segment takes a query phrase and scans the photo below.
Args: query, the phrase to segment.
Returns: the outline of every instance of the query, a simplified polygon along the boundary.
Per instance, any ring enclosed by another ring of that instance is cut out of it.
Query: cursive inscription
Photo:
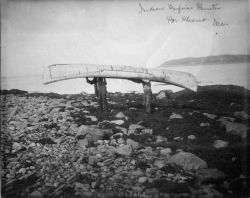
[[[213,26],[217,26],[221,27],[224,26],[228,26],[228,24],[226,23],[220,22],[214,18],[213,21]]]
[[[170,10],[176,12],[179,14],[181,13],[181,11],[185,10],[189,10],[189,11],[193,9],[193,7],[191,6],[184,5],[178,4],[180,5],[176,6],[172,4],[168,4],[169,11]]]
[[[182,22],[187,22],[191,23],[198,22],[205,22],[209,20],[208,18],[192,18],[189,16],[182,16]]]
[[[139,4],[139,9],[140,7],[139,13],[144,13],[153,12],[162,11],[166,8],[162,7],[154,7],[152,6],[148,8],[144,7],[140,2]]]
[[[169,24],[177,23],[179,21],[177,19],[171,16],[167,16],[166,18]]]
[[[201,11],[205,11],[220,10],[221,8],[221,6],[220,8],[218,4],[213,4],[210,6],[205,6],[201,3],[196,3],[196,6],[197,10]]]
[[[217,27],[224,27],[230,25],[224,21],[222,17],[224,16],[222,15],[217,15],[216,13],[220,12],[224,9],[221,3],[217,2],[204,2],[206,3],[197,0],[196,2],[192,2],[180,3],[173,2],[165,4],[165,6],[155,6],[149,5],[151,6],[146,6],[141,3],[138,4],[139,8],[139,9],[138,13],[142,14],[153,14],[159,12],[164,13],[162,14],[167,13],[166,14],[165,18],[168,24],[189,23],[202,23]],[[219,18],[217,17],[216,18],[213,16],[220,16]],[[212,14],[207,15],[208,12]]]

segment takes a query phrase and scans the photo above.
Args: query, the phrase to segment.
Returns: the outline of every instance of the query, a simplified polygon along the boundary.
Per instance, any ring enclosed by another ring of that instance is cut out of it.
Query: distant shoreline
[[[242,63],[246,63],[250,62],[250,55],[220,55],[216,56],[201,57],[193,58],[195,57],[190,57],[178,59],[167,61],[160,65],[160,67],[168,67],[187,66],[201,66],[218,65],[233,64]]]

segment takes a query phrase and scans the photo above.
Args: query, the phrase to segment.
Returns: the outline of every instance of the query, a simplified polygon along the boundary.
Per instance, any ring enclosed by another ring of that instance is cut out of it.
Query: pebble
[[[88,139],[82,139],[78,141],[79,146],[84,148],[89,146],[89,142]]]
[[[188,140],[193,140],[197,139],[195,135],[190,135],[186,138],[188,138]]]
[[[123,118],[127,120],[128,120],[128,117],[126,116],[125,115],[123,112],[118,112],[120,113],[117,113],[115,117],[118,118]]]
[[[120,139],[117,139],[117,143],[120,144],[124,144],[125,142],[126,141],[122,138],[118,138]]]
[[[173,140],[178,141],[183,140],[183,138],[178,136],[179,137],[174,137]]]
[[[202,114],[210,119],[214,119],[218,116],[214,114],[204,113]]]
[[[42,193],[36,190],[34,191],[28,195],[28,198],[43,198],[43,197]]]
[[[129,145],[123,145],[119,147],[118,146],[115,150],[115,154],[116,153],[123,156],[130,156],[131,155],[133,151],[132,152],[132,147]]]
[[[213,147],[217,149],[222,148],[223,148],[227,147],[229,143],[227,141],[221,140],[215,140],[213,144]]]
[[[172,114],[169,118],[170,119],[183,119],[183,116],[179,114],[173,113]]]
[[[201,123],[200,126],[203,127],[210,126],[210,124],[208,123]]]
[[[139,183],[143,183],[147,182],[147,177],[139,177],[138,181]]]
[[[35,147],[36,145],[37,144],[33,142],[28,146],[31,147]]]
[[[98,121],[97,117],[95,116],[85,115],[86,118],[90,118],[91,120],[91,121],[95,122]]]
[[[169,140],[165,137],[161,136],[157,136],[156,139],[156,143],[167,142]]]
[[[171,148],[165,148],[160,150],[160,155],[165,157],[169,157],[169,156],[172,152]]]
[[[109,122],[114,124],[118,125],[121,125],[125,123],[124,120],[113,120]]]
[[[159,169],[163,168],[166,164],[164,160],[158,160],[154,161],[154,166],[158,168]]]
[[[139,148],[140,147],[140,143],[137,142],[133,140],[128,138],[126,141],[127,144],[131,146],[133,150],[135,150]]]
[[[132,134],[135,133],[136,130],[140,129],[144,129],[145,127],[139,124],[131,124],[129,127],[128,134]]]
[[[18,151],[22,149],[22,145],[20,143],[16,142],[14,142],[12,146],[12,147],[14,151]]]
[[[21,170],[20,168],[18,172],[22,174],[25,174],[26,173],[26,169],[25,168],[21,168]]]
[[[151,129],[142,129],[142,133],[145,134],[153,135],[153,130]]]

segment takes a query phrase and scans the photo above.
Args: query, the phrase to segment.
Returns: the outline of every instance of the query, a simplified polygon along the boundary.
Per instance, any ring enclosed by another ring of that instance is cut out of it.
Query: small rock
[[[126,142],[127,144],[131,146],[133,150],[135,150],[139,148],[140,147],[140,143],[137,142],[131,139],[127,139]]]
[[[132,134],[136,132],[135,131],[140,129],[141,130],[145,128],[145,127],[139,124],[131,124],[129,127],[129,129],[128,134]]]
[[[98,185],[95,185],[98,183],[95,182],[91,182],[91,187],[94,188]]]
[[[123,118],[127,120],[128,120],[128,117],[126,116],[125,115],[123,112],[118,112],[120,113],[117,113],[115,117],[117,118],[121,118],[122,119]]]
[[[223,125],[226,129],[226,132],[231,133],[235,135],[241,136],[242,138],[246,138],[247,136],[247,126],[244,124],[240,123],[232,122],[226,120],[222,120],[224,121],[221,121],[222,127]]]
[[[88,147],[89,146],[89,142],[88,139],[80,139],[78,142],[79,146],[82,147]]]
[[[190,135],[186,138],[188,138],[188,140],[193,140],[197,139],[195,135]]]
[[[147,182],[147,177],[139,177],[138,181],[139,183],[143,183]]]
[[[213,147],[217,149],[222,148],[223,148],[227,147],[229,143],[227,141],[221,140],[215,140],[213,144]]]
[[[234,112],[234,117],[235,117],[241,120],[248,120],[249,119],[249,115],[243,111],[239,111],[241,112]]]
[[[26,169],[25,168],[21,168],[21,170],[20,168],[18,172],[22,174],[25,174],[26,173]]]
[[[125,123],[124,120],[113,120],[109,122],[114,124],[118,125],[121,125]]]
[[[167,142],[169,140],[165,137],[161,136],[157,136],[156,139],[156,143]]]
[[[179,152],[171,157],[171,161],[177,165],[182,167],[184,170],[189,171],[193,171],[205,168],[207,168],[207,164],[206,162],[195,155],[191,153],[185,152]]]
[[[37,143],[33,142],[31,143],[30,143],[29,147],[35,147],[37,145],[35,144]]]
[[[160,155],[165,157],[169,157],[169,156],[172,152],[171,148],[165,148],[160,150]]]
[[[136,163],[136,161],[134,159],[129,162],[133,165],[137,164]]]
[[[118,146],[115,150],[115,154],[116,153],[123,156],[130,156],[132,153],[132,147],[129,145],[123,145],[119,147]]]
[[[171,119],[183,119],[183,116],[179,115],[181,114],[172,113],[172,115],[168,118]]]
[[[119,130],[124,134],[127,134],[127,129],[119,126],[114,127]]]
[[[183,140],[183,138],[178,136],[179,137],[174,137],[173,140],[178,141]]]
[[[98,121],[97,117],[95,116],[85,115],[86,118],[90,118],[91,120],[91,121],[95,122]]]
[[[36,190],[34,191],[28,195],[28,198],[43,198],[43,197],[42,193]]]
[[[85,125],[82,125],[78,130],[76,137],[79,139],[81,139],[88,138],[89,142],[96,142],[98,140],[102,140],[104,138],[105,134],[107,135],[112,132],[111,128],[110,130],[106,129],[100,129],[96,127],[98,126],[94,125],[89,126]]]
[[[228,121],[233,122],[237,119],[230,117],[220,117],[217,121],[221,122],[222,124],[224,121]]]
[[[210,126],[210,124],[208,123],[201,123],[200,126],[203,127]]]
[[[162,90],[156,95],[156,99],[164,99],[162,98],[170,99],[172,94],[173,94],[173,91],[171,90]]]
[[[78,128],[74,128],[76,127],[70,128],[73,130],[77,130],[76,138],[81,139],[85,138],[86,134],[88,134],[88,131],[89,127],[85,125],[82,125]]]
[[[130,174],[136,176],[140,176],[144,175],[144,174],[141,169],[136,169],[138,170],[131,171]]]
[[[22,149],[23,147],[20,143],[14,142],[12,146],[12,147],[14,151],[18,151]]]
[[[62,142],[62,138],[60,137],[61,138],[54,139],[54,142],[58,144],[58,145]]]
[[[123,138],[119,138],[118,140],[117,138],[117,143],[120,144],[124,144],[125,142]]]
[[[153,135],[153,129],[142,129],[142,133],[145,134]]]
[[[88,160],[88,163],[91,165],[93,165],[99,161],[99,157],[97,156],[90,156]]]
[[[204,113],[202,114],[210,119],[214,119],[218,116],[214,114]]]
[[[155,161],[154,162],[154,166],[158,168],[159,169],[163,168],[165,165],[166,164],[164,160],[157,160]]]

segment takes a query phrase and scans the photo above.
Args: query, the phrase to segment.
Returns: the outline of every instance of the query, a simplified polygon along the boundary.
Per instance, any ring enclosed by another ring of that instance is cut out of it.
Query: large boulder
[[[183,168],[184,170],[189,171],[195,171],[201,169],[206,168],[208,167],[206,162],[197,156],[191,153],[187,152],[179,152],[171,157],[171,161],[175,164]]]

